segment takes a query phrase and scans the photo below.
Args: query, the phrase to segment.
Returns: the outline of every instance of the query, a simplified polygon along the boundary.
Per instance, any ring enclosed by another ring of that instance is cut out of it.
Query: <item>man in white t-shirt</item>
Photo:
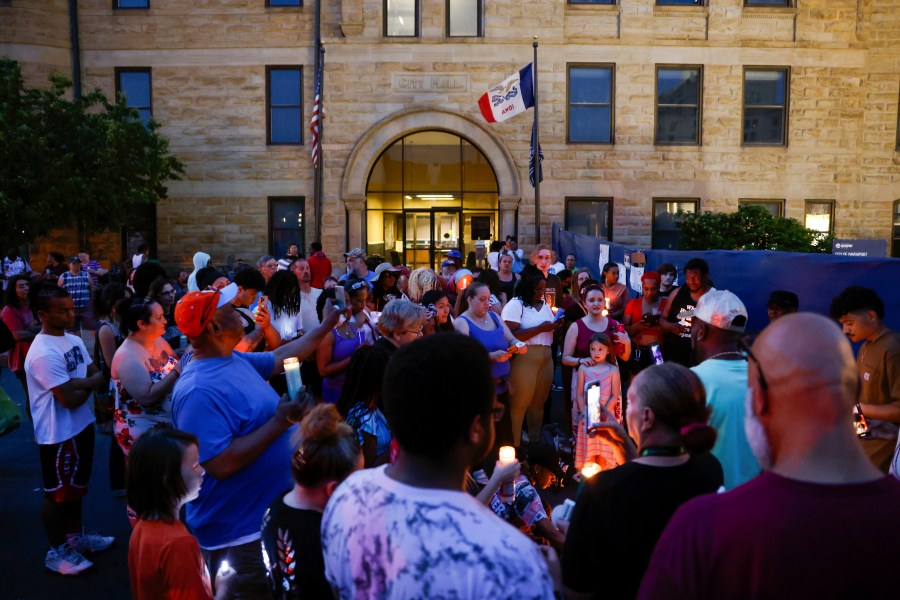
[[[42,331],[34,338],[25,361],[25,366],[35,437],[38,444],[44,485],[44,498],[41,516],[51,547],[44,562],[47,569],[65,575],[76,575],[93,565],[82,553],[104,550],[113,544],[115,538],[85,533],[82,524],[82,500],[86,494],[92,466],[94,443],[94,418],[88,401],[92,391],[102,383],[103,376],[91,359],[82,340],[77,336],[65,332],[74,325],[75,316],[73,300],[65,289],[51,284],[35,290],[33,305],[42,324]]]
[[[308,261],[304,258],[298,258],[291,263],[290,269],[296,276],[299,282],[301,299],[300,306],[304,333],[311,330],[320,325],[320,320],[316,309],[318,300],[322,293],[321,289],[312,287],[312,273]],[[318,370],[315,353],[301,364],[301,374],[303,382],[317,398],[321,398],[322,377]]]
[[[482,461],[493,446],[496,413],[503,407],[495,402],[490,360],[484,347],[471,337],[458,335],[428,337],[400,347],[392,356],[383,381],[385,413],[400,450],[394,465],[356,472],[337,488],[326,507],[321,528],[326,577],[340,598],[404,599],[409,598],[511,599],[552,598],[555,590],[540,548],[463,489],[468,466]]]

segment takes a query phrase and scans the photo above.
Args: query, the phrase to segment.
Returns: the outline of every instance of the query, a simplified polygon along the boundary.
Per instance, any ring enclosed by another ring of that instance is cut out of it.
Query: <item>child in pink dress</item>
[[[595,333],[590,340],[590,362],[580,366],[575,377],[575,398],[572,415],[572,428],[576,435],[574,467],[580,470],[586,462],[594,462],[604,470],[618,466],[613,450],[605,440],[599,436],[589,434],[586,427],[586,389],[592,384],[598,381],[600,390],[600,404],[621,424],[623,419],[621,397],[621,384],[619,371],[611,352],[611,341],[605,333]]]

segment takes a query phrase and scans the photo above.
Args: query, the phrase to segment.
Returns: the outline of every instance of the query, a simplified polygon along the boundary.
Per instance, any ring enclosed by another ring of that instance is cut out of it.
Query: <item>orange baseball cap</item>
[[[218,291],[210,290],[191,292],[185,295],[176,305],[174,314],[176,323],[180,331],[189,338],[195,338],[202,334],[206,327],[212,319],[216,310],[229,303],[236,297],[238,289],[236,284],[232,283]]]

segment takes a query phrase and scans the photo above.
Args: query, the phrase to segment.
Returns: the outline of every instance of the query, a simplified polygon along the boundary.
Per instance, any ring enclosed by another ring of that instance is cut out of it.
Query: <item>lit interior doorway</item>
[[[486,248],[498,237],[499,199],[497,178],[488,160],[480,150],[464,138],[444,131],[423,131],[407,135],[397,140],[382,153],[371,170],[367,185],[366,226],[365,237],[368,255],[377,255],[394,264],[406,264],[412,269],[425,266],[440,270],[440,264],[453,248],[461,251],[465,265],[470,255],[474,256],[477,240],[483,240]]]

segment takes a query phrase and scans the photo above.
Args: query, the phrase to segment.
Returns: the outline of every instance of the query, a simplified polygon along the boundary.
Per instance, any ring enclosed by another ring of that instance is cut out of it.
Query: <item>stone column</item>
[[[344,198],[343,202],[347,212],[347,216],[348,238],[347,242],[348,250],[358,247],[365,249],[363,234],[364,229],[363,222],[366,202],[364,198]]]
[[[517,214],[518,208],[521,198],[517,197],[513,198],[502,198],[499,200],[500,218],[500,224],[499,239],[504,240],[507,235],[516,235]]]

